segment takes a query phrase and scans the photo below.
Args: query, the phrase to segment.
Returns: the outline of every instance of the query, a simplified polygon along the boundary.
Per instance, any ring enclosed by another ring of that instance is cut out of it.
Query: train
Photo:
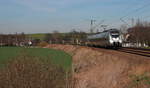
[[[109,47],[116,47],[114,48],[118,47],[122,47],[123,40],[123,36],[120,31],[121,30],[115,29],[108,29],[110,30],[106,30],[102,32],[88,35],[87,38],[86,45],[93,46]]]

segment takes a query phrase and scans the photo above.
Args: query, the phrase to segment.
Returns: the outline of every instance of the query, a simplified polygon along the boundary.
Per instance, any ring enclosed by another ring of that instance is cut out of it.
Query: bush
[[[43,41],[43,42],[38,43],[37,46],[42,47],[44,47],[48,45],[48,43]]]

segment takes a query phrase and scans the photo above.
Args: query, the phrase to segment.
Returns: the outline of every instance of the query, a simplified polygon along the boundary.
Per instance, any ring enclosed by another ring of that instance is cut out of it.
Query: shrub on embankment
[[[36,45],[39,47],[44,47],[48,45],[48,43],[43,41],[39,43]]]

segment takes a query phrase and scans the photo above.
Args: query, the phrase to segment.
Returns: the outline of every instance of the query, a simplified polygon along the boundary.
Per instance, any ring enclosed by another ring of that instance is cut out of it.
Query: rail
[[[136,48],[121,48],[119,49],[118,50],[118,51],[128,53],[134,54],[142,56],[150,57],[150,49]]]

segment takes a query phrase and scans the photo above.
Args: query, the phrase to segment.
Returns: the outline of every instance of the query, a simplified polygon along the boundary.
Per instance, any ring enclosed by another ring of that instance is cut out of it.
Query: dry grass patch
[[[112,50],[99,49],[86,47],[81,46],[65,45],[59,45],[53,44],[55,45],[50,45],[46,47],[62,50],[71,54],[72,54],[73,63],[72,64],[73,75],[75,84],[75,88],[149,88],[150,86],[150,59],[145,57],[135,55],[131,54],[124,53]],[[146,75],[142,75],[145,73],[147,73]],[[134,75],[133,77],[129,77],[132,75]]]

